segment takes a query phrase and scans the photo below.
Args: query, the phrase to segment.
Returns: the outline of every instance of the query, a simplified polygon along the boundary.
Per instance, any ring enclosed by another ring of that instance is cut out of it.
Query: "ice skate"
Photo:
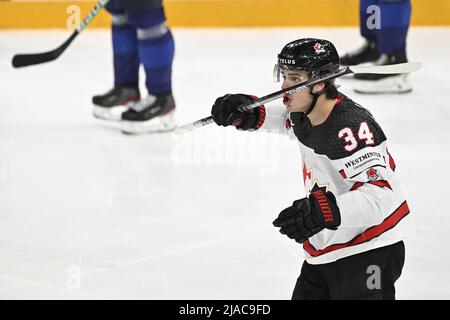
[[[344,66],[352,66],[375,61],[381,56],[378,50],[374,41],[370,41],[366,40],[364,44],[360,47],[353,51],[346,54],[340,58],[340,64]]]
[[[106,120],[121,121],[121,114],[128,109],[129,106],[137,101],[139,101],[140,97],[139,89],[134,86],[122,86],[120,87],[116,87],[112,89],[106,93],[102,95],[97,95],[92,98],[92,101],[94,105],[93,113],[94,117]]]
[[[400,75],[396,75],[383,78],[378,80],[374,80],[360,81],[355,85],[354,90],[355,92],[365,94],[382,94],[403,93],[407,93],[412,91],[412,87],[407,78],[407,74],[402,74]]]
[[[406,93],[412,91],[412,87],[407,78],[407,74],[355,74],[355,79],[360,80],[355,84],[354,91],[358,93],[374,94],[397,93]],[[406,51],[403,49],[391,54],[382,54],[375,64],[381,66],[386,65],[390,65],[407,62]]]
[[[379,66],[396,64],[408,62],[406,55],[406,53],[404,49],[403,49],[391,54],[382,54],[379,58],[374,64],[375,65]],[[368,81],[379,80],[383,78],[389,77],[394,75],[393,73],[392,75],[386,74],[355,74],[354,78],[360,80],[366,80]]]
[[[156,96],[150,95],[138,102],[132,105],[127,111],[122,114],[122,132],[130,134],[137,134],[153,132],[159,132],[170,131],[176,128],[176,123],[174,118],[175,108],[175,103],[172,94],[165,94],[167,95]]]

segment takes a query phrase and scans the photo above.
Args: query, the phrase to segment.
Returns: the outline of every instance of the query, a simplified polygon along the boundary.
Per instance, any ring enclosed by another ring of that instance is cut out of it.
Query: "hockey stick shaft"
[[[110,0],[100,0],[96,5],[89,13],[83,21],[77,26],[75,30],[67,40],[55,49],[47,52],[32,54],[18,54],[13,57],[12,61],[12,65],[16,68],[39,64],[55,60],[60,56],[73,41],[87,26],[94,18],[100,11]]]
[[[347,74],[359,74],[363,73],[384,74],[397,74],[413,72],[421,67],[421,63],[411,62],[393,65],[379,66],[352,66],[343,68],[334,73],[324,77],[310,81],[303,82],[285,89],[275,92],[260,98],[251,103],[237,107],[238,111],[246,111],[260,106],[282,97],[286,94],[292,94],[298,91],[304,90],[322,82],[340,77]],[[184,133],[209,124],[213,122],[213,117],[209,116],[176,128],[176,132],[180,133]]]

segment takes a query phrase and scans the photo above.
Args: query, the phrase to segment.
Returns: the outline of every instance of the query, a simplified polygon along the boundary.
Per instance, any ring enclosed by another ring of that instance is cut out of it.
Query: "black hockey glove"
[[[335,230],[340,224],[340,212],[337,206],[335,196],[330,192],[324,193],[323,189],[317,188],[312,191],[309,198],[305,198],[294,201],[292,206],[285,209],[280,213],[277,219],[273,222],[274,226],[280,228],[280,233],[284,234],[299,243],[302,243],[325,228]]]
[[[261,127],[265,118],[265,108],[262,106],[243,112],[237,110],[236,108],[241,105],[248,104],[257,99],[257,97],[243,94],[227,94],[218,98],[217,98],[212,108],[211,113],[216,124],[220,126],[227,126],[231,125],[236,127],[239,130],[255,130]]]

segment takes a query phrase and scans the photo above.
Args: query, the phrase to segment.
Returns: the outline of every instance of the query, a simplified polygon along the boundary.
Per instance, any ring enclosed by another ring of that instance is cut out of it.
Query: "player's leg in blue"
[[[359,14],[360,20],[360,30],[361,36],[368,40],[372,41],[376,41],[377,34],[376,33],[376,28],[373,27],[372,19],[376,16],[373,16],[375,12],[376,7],[372,6],[379,6],[379,0],[360,0],[360,10]]]
[[[165,22],[166,20],[163,8],[143,14],[137,13],[132,14],[134,20],[138,27],[139,54],[147,75],[146,85],[149,93],[155,95],[159,95],[172,92],[171,82],[172,64],[174,53],[174,40],[170,30]]]
[[[406,62],[406,39],[409,27],[411,14],[411,5],[410,0],[379,0],[379,4],[381,12],[381,28],[378,32],[378,46],[380,53],[389,55],[401,52],[405,55],[401,62]]]
[[[374,14],[376,14],[373,6],[378,6],[378,0],[360,0],[360,10],[359,14],[360,22],[360,31],[361,35],[364,39],[364,43],[359,47],[354,50],[347,53],[340,57],[340,63],[343,65],[350,66],[375,61],[379,58],[380,54],[377,48],[377,30],[373,26],[372,20],[374,19]]]
[[[107,4],[106,9],[111,13],[112,29],[112,39],[114,70],[114,87],[105,94],[99,95],[93,97],[94,109],[94,116],[104,119],[113,120],[120,120],[122,111],[123,112],[127,109],[123,106],[131,102],[135,102],[140,100],[139,87],[139,63],[137,32],[136,27],[129,23],[127,15],[125,11],[119,8],[117,0],[112,0]]]
[[[133,106],[126,112],[122,114],[123,126],[123,131],[129,133],[138,133],[152,131],[171,130],[176,126],[173,117],[175,106],[174,100],[172,94],[172,63],[174,55],[174,40],[171,32],[166,23],[165,10],[161,7],[154,10],[129,11],[128,16],[133,23],[137,28],[138,49],[140,60],[144,67],[146,75],[146,85],[149,95]]]
[[[379,58],[375,63],[377,65],[387,65],[407,62],[406,47],[406,38],[409,26],[411,14],[411,4],[410,0],[378,0],[378,4],[380,12],[380,28],[376,29],[377,46],[378,50],[381,54]],[[363,80],[372,80],[372,82],[364,83],[355,87],[355,90],[360,93],[402,93],[409,92],[413,89],[407,79],[407,75],[382,75],[368,74],[366,75],[358,75],[354,77]]]

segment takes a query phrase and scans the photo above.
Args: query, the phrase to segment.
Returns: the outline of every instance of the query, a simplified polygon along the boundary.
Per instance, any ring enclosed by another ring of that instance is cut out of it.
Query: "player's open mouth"
[[[286,107],[287,106],[291,99],[288,95],[284,95],[283,98],[283,103]]]

